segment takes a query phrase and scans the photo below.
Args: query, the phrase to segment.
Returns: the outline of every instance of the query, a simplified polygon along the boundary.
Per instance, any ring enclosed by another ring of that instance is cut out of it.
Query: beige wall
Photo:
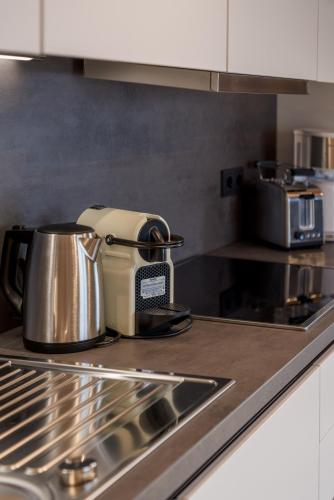
[[[285,95],[278,96],[277,105],[277,157],[278,161],[293,162],[293,136],[292,131],[296,128],[319,128],[334,131],[334,84],[330,84],[311,82],[309,85],[310,95],[303,96]]]

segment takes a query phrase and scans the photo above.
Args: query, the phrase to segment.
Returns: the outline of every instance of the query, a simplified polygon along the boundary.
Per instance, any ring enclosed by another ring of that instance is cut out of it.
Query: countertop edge
[[[242,432],[247,432],[247,426],[255,421],[257,417],[289,387],[292,382],[299,378],[302,374],[334,341],[334,324],[328,327],[252,394],[214,428],[208,433],[181,457],[178,461],[173,463],[159,478],[153,481],[134,498],[138,500],[157,500],[157,494],[159,498],[174,498],[178,492],[191,478],[195,479],[200,471],[218,457],[223,455],[224,451],[228,449],[229,444]]]

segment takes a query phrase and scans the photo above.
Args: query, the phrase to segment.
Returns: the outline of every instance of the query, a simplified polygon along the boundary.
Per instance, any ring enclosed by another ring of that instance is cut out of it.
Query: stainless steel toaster
[[[323,194],[320,188],[310,183],[311,169],[300,169],[278,164],[274,162],[258,162],[258,175],[255,198],[256,212],[255,228],[257,237],[268,242],[288,249],[303,247],[321,246],[324,241],[323,216]]]

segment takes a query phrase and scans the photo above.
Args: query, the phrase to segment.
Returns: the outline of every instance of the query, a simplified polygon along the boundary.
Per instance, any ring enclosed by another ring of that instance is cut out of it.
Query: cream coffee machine
[[[101,246],[104,286],[106,326],[111,330],[126,336],[134,338],[153,338],[177,335],[190,328],[191,324],[190,312],[188,308],[173,303],[174,295],[174,267],[171,258],[171,249],[182,246],[184,242],[182,237],[170,234],[169,228],[165,220],[160,216],[145,213],[109,208],[97,205],[84,211],[78,219],[78,223],[89,225],[104,240]]]

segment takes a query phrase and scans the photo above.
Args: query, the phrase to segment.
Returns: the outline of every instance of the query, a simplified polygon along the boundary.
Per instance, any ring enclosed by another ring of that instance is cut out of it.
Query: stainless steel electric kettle
[[[23,314],[23,338],[25,346],[29,349],[37,352],[58,353],[79,351],[91,347],[104,338],[103,280],[99,251],[101,240],[91,227],[70,223],[45,226],[34,230],[18,228],[6,232],[2,254],[0,280],[4,294],[19,314]],[[27,250],[24,256],[24,244]]]

